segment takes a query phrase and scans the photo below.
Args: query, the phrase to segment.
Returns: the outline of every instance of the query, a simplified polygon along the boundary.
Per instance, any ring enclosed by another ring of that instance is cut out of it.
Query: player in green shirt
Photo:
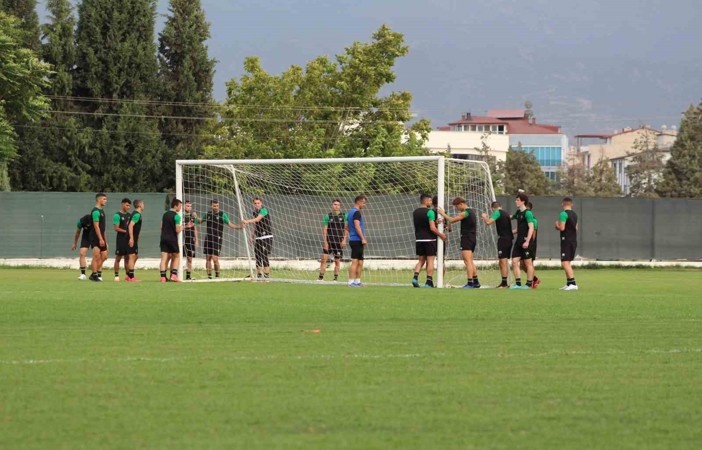
[[[161,282],[167,282],[169,279],[166,277],[168,268],[167,264],[170,259],[170,282],[180,282],[178,275],[178,270],[180,258],[180,251],[178,239],[178,235],[182,230],[180,213],[182,206],[181,200],[174,198],[171,203],[171,210],[165,212],[162,218],[160,246],[161,252],[160,272]]]
[[[145,207],[143,199],[134,199],[134,211],[131,218],[128,229],[128,250],[129,264],[126,281],[131,282],[140,282],[135,276],[135,264],[138,258],[138,245],[140,233],[142,227],[143,221],[142,215]]]
[[[539,286],[540,280],[535,273],[535,262],[537,253],[538,237],[538,220],[534,214],[533,216],[533,205],[530,200],[527,204],[527,210],[532,212],[534,225],[533,243],[533,247],[532,262],[534,266],[534,275],[532,287],[534,290]],[[525,265],[522,265],[523,270],[527,270]]]
[[[510,289],[532,289],[534,272],[532,258],[533,252],[534,220],[532,212],[527,210],[528,197],[523,193],[519,193],[515,199],[515,204],[518,210],[512,217],[517,220],[517,237],[512,250],[512,267],[516,284],[510,287]],[[521,283],[521,276],[520,265],[523,260],[527,274],[527,283],[525,287]]]
[[[114,267],[115,279],[116,283],[120,281],[119,270],[120,263],[123,257],[124,261],[125,274],[128,270],[129,262],[128,251],[128,243],[129,239],[128,230],[129,223],[131,219],[131,214],[129,211],[131,207],[131,200],[125,197],[121,202],[121,210],[113,215],[113,222],[114,230],[117,234],[116,239],[116,246]]]

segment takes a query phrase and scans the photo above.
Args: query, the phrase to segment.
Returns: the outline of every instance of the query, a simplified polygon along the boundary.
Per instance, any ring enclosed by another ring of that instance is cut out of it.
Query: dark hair
[[[130,204],[132,203],[130,199],[126,198],[123,198],[121,202],[122,203],[126,203]]]
[[[190,200],[186,200],[185,199],[184,204],[191,204],[191,201]]]
[[[334,199],[332,203],[337,203],[335,202],[341,203],[341,200],[337,198],[338,199]]]
[[[527,195],[523,193],[520,193],[516,195],[516,198],[520,199],[523,203],[527,203],[529,200],[528,196]]]
[[[438,195],[436,195],[432,197],[432,205],[436,207],[438,206],[438,199],[439,201]]]
[[[457,206],[461,204],[466,203],[466,200],[462,197],[457,197],[452,201],[452,205],[455,206]]]
[[[104,193],[100,193],[96,194],[95,198],[96,200],[102,197],[106,197],[108,196]]]
[[[424,203],[425,200],[431,198],[432,198],[429,194],[423,193],[421,194],[420,195],[420,203]]]
[[[211,201],[211,205],[215,204],[219,204],[219,200],[215,199],[212,199]]]
[[[533,209],[533,205],[530,201],[526,203],[526,205],[527,209],[531,210]]]
[[[562,203],[566,203],[571,204],[573,203],[573,201],[571,197],[565,197],[564,199],[563,197]]]
[[[496,201],[494,201],[493,203],[492,201],[491,208],[501,208],[501,206],[500,202]]]
[[[182,204],[181,200],[174,198],[171,202],[171,208],[174,208],[181,204]]]
[[[354,200],[354,203],[357,203],[362,200],[367,200],[367,197],[365,195],[361,194],[357,196],[356,196]]]
[[[134,207],[134,208],[143,207],[143,200],[139,199],[135,199],[133,203]]]
[[[257,196],[255,196],[254,198],[253,196],[252,202],[257,201],[261,201],[262,203],[262,198],[261,198]]]

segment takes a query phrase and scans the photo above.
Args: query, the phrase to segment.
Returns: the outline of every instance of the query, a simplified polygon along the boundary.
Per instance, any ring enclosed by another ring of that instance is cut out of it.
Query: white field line
[[[232,362],[243,361],[268,361],[343,360],[381,360],[404,359],[439,358],[450,356],[445,353],[433,353],[429,354],[410,353],[406,354],[330,354],[289,356],[283,355],[238,355],[218,357],[151,357],[147,356],[139,357],[109,358],[45,359],[9,360],[0,360],[0,365],[40,365],[86,363],[165,363],[191,361],[205,362],[210,361],[228,361]],[[591,351],[556,351],[536,353],[507,353],[485,354],[468,354],[463,356],[474,358],[496,357],[501,358],[517,358],[521,357],[534,358],[554,356],[580,356],[650,354],[681,354],[702,353],[702,348],[680,348],[678,349],[653,349],[634,351],[615,350]]]

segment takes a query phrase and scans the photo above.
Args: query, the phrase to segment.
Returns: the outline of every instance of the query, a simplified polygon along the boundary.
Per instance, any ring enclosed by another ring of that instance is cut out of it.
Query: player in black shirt
[[[206,256],[206,267],[208,278],[212,278],[212,266],[214,263],[215,277],[219,278],[220,267],[219,258],[222,244],[224,225],[226,225],[230,228],[235,229],[242,229],[243,225],[238,225],[230,221],[229,216],[224,212],[220,210],[220,202],[214,198],[211,202],[211,209],[201,220],[197,215],[193,213],[193,217],[196,222],[199,221],[206,224],[206,235],[204,241],[204,253]]]
[[[105,214],[103,209],[107,202],[107,196],[103,193],[96,194],[96,204],[91,212],[92,226],[89,238],[93,253],[92,263],[91,264],[92,272],[89,278],[91,281],[102,282],[102,267],[107,258],[108,246],[106,240],[105,231],[106,227]]]
[[[507,212],[503,211],[500,202],[494,201],[491,205],[493,213],[488,217],[487,213],[482,213],[482,218],[487,225],[495,224],[498,236],[497,249],[499,264],[502,280],[498,288],[507,288],[509,271],[508,259],[511,253],[513,238],[510,215]]]
[[[335,199],[332,203],[332,208],[330,212],[324,216],[323,223],[323,252],[320,267],[319,279],[321,282],[324,278],[327,262],[330,255],[334,255],[334,281],[338,280],[343,251],[347,238],[347,233],[345,216],[341,209],[341,200]]]
[[[128,250],[129,264],[126,281],[131,282],[140,282],[135,276],[135,264],[138,258],[138,245],[140,233],[143,222],[144,201],[140,199],[134,199],[134,208],[128,228]]]
[[[437,229],[436,222],[436,212],[432,207],[432,196],[425,194],[420,194],[420,206],[413,211],[413,219],[416,247],[416,254],[418,257],[418,261],[415,267],[412,283],[413,287],[420,287],[418,277],[422,268],[426,263],[426,268],[427,278],[424,287],[430,288],[434,287],[433,280],[434,264],[437,253],[437,237],[445,240],[446,236]]]
[[[165,212],[162,218],[160,245],[161,255],[160,270],[161,282],[167,282],[166,273],[167,275],[167,263],[170,258],[170,281],[176,282],[180,282],[178,275],[178,270],[180,258],[180,252],[178,239],[178,235],[182,230],[180,213],[182,206],[181,200],[174,198],[171,203],[171,210]]]
[[[535,269],[536,271],[535,263],[537,255],[539,229],[538,220],[533,211],[533,205],[531,201],[526,202],[527,210],[532,212],[534,229],[532,248],[533,248],[532,259],[532,263],[534,267],[534,274],[532,288],[536,289],[540,283],[540,280],[536,274]],[[522,262],[522,269],[526,271],[527,270],[523,259]]]
[[[183,256],[186,257],[186,280],[191,280],[192,265],[192,261],[196,254],[196,249],[199,244],[199,234],[196,225],[200,223],[200,219],[197,219],[197,214],[192,211],[192,203],[187,200],[184,203],[183,226],[184,237]],[[218,262],[217,263],[217,272],[219,271]]]
[[[515,203],[517,210],[511,219],[517,219],[517,236],[512,251],[512,266],[516,284],[509,289],[531,289],[533,284],[534,269],[532,260],[533,256],[534,218],[532,212],[527,209],[528,197],[523,193],[519,193],[515,199]],[[527,275],[527,282],[526,286],[522,286],[521,281],[520,263],[523,261],[526,267]]]
[[[81,239],[79,254],[80,273],[79,280],[87,280],[85,273],[87,266],[87,252],[90,247],[90,241],[89,237],[92,226],[92,219],[90,214],[87,214],[80,218],[77,223],[72,246],[72,250],[76,250],[79,236]]]
[[[270,277],[270,269],[269,256],[272,251],[273,238],[271,217],[268,209],[263,206],[262,198],[254,197],[253,202],[254,210],[252,219],[244,219],[241,223],[246,224],[252,223],[255,224],[254,235],[254,250],[256,262],[257,273],[257,277],[267,279]]]
[[[447,223],[453,223],[460,222],[461,226],[461,252],[466,269],[467,277],[467,282],[464,288],[469,289],[481,287],[477,274],[477,268],[474,262],[474,254],[477,243],[477,214],[475,210],[469,207],[465,199],[461,197],[457,197],[452,201],[452,205],[460,212],[457,216],[453,217],[448,216],[444,211],[439,210],[440,214],[443,216]]]
[[[131,214],[129,211],[131,207],[131,200],[125,197],[121,202],[121,210],[113,215],[113,223],[116,234],[116,246],[114,267],[115,279],[116,283],[120,281],[119,272],[119,264],[124,256],[124,260],[125,274],[129,269],[128,244],[129,238],[128,229],[131,218]]]
[[[565,272],[567,279],[567,284],[559,290],[579,290],[575,280],[574,273],[571,263],[575,258],[577,246],[578,216],[573,210],[572,212],[573,200],[569,197],[565,197],[562,202],[563,211],[560,213],[559,218],[555,224],[555,228],[560,231],[561,247],[561,256],[562,266]]]

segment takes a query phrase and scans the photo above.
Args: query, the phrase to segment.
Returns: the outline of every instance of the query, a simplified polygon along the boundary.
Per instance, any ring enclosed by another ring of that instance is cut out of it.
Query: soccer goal
[[[438,205],[452,215],[458,214],[449,204],[454,197],[462,196],[477,213],[488,212],[494,196],[488,165],[483,162],[451,159],[439,156],[421,157],[358,158],[271,160],[181,160],[176,163],[177,197],[192,204],[192,209],[201,220],[211,210],[212,201],[216,200],[231,223],[240,224],[242,220],[258,217],[259,211],[254,205],[254,199],[259,199],[266,211],[271,229],[264,234],[271,281],[319,283],[320,262],[323,252],[323,228],[326,215],[333,215],[332,202],[339,200],[344,217],[354,205],[354,198],[360,194],[367,196],[367,206],[362,210],[368,243],[365,250],[363,280],[364,284],[409,285],[416,260],[412,213],[419,205],[419,193],[438,195]],[[260,256],[261,233],[255,234],[259,224],[247,224],[242,231],[223,226],[217,250],[220,265],[219,280],[256,280]],[[439,255],[445,254],[445,258],[437,257],[437,270],[433,278],[438,287],[465,283],[465,272],[460,252],[459,224],[454,225],[445,246],[439,240]],[[481,220],[478,224],[478,243],[476,257],[484,283],[496,285],[500,275],[493,267],[496,263],[496,240],[494,227],[487,227]],[[199,234],[192,265],[192,275],[194,280],[208,280],[205,251],[208,229],[207,223],[196,225]],[[338,278],[339,285],[347,281],[350,250],[346,242]],[[329,255],[323,283],[334,283],[334,255]],[[181,274],[187,262],[182,258]],[[216,280],[213,268],[209,276]],[[211,228],[210,233],[218,234],[217,229]],[[185,242],[181,233],[181,248]]]

